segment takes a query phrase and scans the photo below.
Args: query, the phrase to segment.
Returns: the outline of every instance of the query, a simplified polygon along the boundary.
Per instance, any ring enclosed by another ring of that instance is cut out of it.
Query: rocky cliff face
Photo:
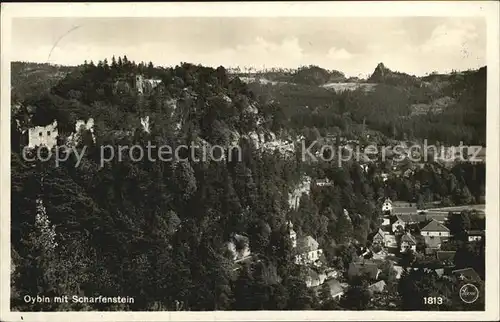
[[[421,81],[417,77],[403,73],[393,71],[388,68],[381,62],[377,66],[372,74],[368,79],[368,83],[381,83],[393,85],[420,85]]]

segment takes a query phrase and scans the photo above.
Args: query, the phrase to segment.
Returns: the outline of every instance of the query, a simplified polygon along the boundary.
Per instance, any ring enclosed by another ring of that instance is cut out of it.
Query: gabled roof
[[[401,238],[402,243],[403,242],[406,242],[411,244],[415,244],[416,246],[416,241],[414,237],[412,235],[408,234],[404,234]]]
[[[384,237],[386,234],[386,232],[379,228],[373,235],[372,238],[373,239],[378,236],[378,238],[384,238]]]
[[[351,276],[358,276],[368,274],[371,278],[376,279],[378,275],[379,271],[378,266],[376,263],[369,261],[362,261],[358,262],[351,262],[349,271]]]
[[[485,232],[481,230],[470,230],[467,232],[469,236],[484,236]]]
[[[425,244],[427,247],[432,249],[432,248],[436,249],[439,248],[442,242],[441,238],[438,236],[424,236],[424,240]]]
[[[466,269],[461,269],[452,271],[452,274],[456,275],[458,277],[462,277],[466,279],[467,280],[479,282],[482,281],[480,277],[477,273],[473,268],[464,268]]]
[[[416,214],[412,214],[406,213],[408,214],[400,214],[396,215],[397,219],[398,219],[406,223],[415,223],[423,221],[425,221],[425,217],[421,215]]]
[[[338,280],[334,279],[331,279],[325,282],[328,286],[329,286],[331,295],[333,297],[339,294],[345,293],[344,292],[344,288],[340,282]]]
[[[385,289],[386,283],[385,281],[381,280],[369,286],[368,289],[373,292],[381,292]]]
[[[450,230],[445,226],[437,221],[433,219],[433,220],[423,228],[422,227],[421,231],[440,232],[449,232]]]
[[[326,274],[317,272],[317,271],[311,268],[310,267],[307,271],[307,278],[311,280],[312,281],[317,281],[315,280],[321,281],[321,277],[326,278]]]
[[[404,215],[409,214],[416,214],[417,212],[417,208],[412,206],[412,207],[407,206],[403,207],[397,207],[393,205],[392,213],[397,215],[404,214]]]
[[[448,216],[448,214],[447,213],[437,212],[424,212],[426,220],[435,220],[439,222],[443,222],[447,220]]]
[[[304,253],[307,252],[318,250],[319,246],[318,242],[311,236],[305,236],[307,237],[300,238],[297,242],[297,247],[299,251]]]

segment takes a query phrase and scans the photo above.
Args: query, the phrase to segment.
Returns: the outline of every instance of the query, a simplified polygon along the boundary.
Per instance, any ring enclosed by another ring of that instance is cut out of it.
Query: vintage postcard
[[[1,17],[1,317],[2,321],[70,321],[369,320],[487,320],[499,319],[499,219],[499,2],[489,1],[369,2],[310,2],[2,4]]]

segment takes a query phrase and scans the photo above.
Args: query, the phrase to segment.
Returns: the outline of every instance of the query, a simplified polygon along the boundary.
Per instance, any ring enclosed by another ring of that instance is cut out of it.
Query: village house
[[[386,234],[387,233],[381,230],[383,229],[379,229],[373,236],[372,238],[372,242],[373,244],[384,245],[384,237]]]
[[[340,300],[343,295],[345,291],[345,289],[349,286],[345,283],[341,283],[337,280],[335,279],[331,279],[327,281],[326,282],[330,290],[330,294],[332,299],[336,300]]]
[[[441,247],[442,241],[441,237],[437,236],[423,236],[424,238],[424,242],[426,247],[426,252],[428,253],[432,253],[432,251],[439,250]],[[428,248],[429,250],[428,252],[427,250]]]
[[[467,232],[468,236],[468,240],[469,242],[480,241],[484,236],[484,231],[478,230],[470,230]]]
[[[410,233],[405,233],[407,234],[402,235],[401,240],[400,252],[403,253],[408,251],[409,250],[416,251],[416,247],[417,243],[415,239]]]
[[[419,212],[416,206],[408,203],[393,203],[392,212],[393,215],[404,215],[402,216],[411,215],[415,215]]]
[[[390,212],[388,213],[392,212],[392,202],[388,197],[384,202],[382,206],[382,212]]]
[[[324,271],[328,279],[329,278],[337,278],[340,274],[340,272],[333,268],[329,267],[324,270],[326,271]]]
[[[445,223],[447,221],[448,217],[448,212],[439,211],[427,210],[419,211],[419,212],[425,219],[426,220],[435,220],[441,223]]]
[[[367,288],[372,295],[376,293],[381,293],[385,290],[386,284],[386,282],[382,280],[372,284]]]
[[[398,247],[396,237],[393,235],[389,234],[385,234],[384,237],[384,246],[387,248],[396,248]]]
[[[406,223],[403,219],[398,216],[394,216],[392,222],[391,226],[392,228],[392,232],[395,233],[397,232],[400,226],[403,231],[406,227]]]
[[[444,265],[449,266],[454,264],[454,259],[456,252],[454,251],[437,251],[436,256],[437,260]]]
[[[354,261],[350,263],[348,270],[348,278],[352,278],[356,276],[366,276],[373,280],[377,280],[381,271],[378,267],[377,263],[372,261],[363,259],[359,261]]]
[[[400,226],[403,230],[407,229],[409,225],[416,224],[426,220],[424,216],[414,213],[416,214],[398,214],[393,217],[391,227],[392,225],[392,231],[395,232],[397,231],[397,227]]]
[[[476,271],[472,268],[466,268],[462,269],[454,270],[451,273],[461,280],[469,282],[483,283],[481,278]]]
[[[421,229],[421,235],[424,236],[433,236],[446,237],[450,237],[450,231],[447,227],[435,220],[431,220],[425,227]]]
[[[57,138],[59,134],[57,126],[57,120],[54,120],[53,123],[45,126],[36,126],[33,128],[28,129],[28,148],[45,147],[51,149],[57,145]]]
[[[307,287],[316,287],[324,283],[327,278],[327,275],[323,272],[318,272],[315,270],[311,268],[309,268],[307,272],[306,278],[305,282]]]
[[[305,236],[307,237],[300,238],[297,242],[297,248],[296,246],[297,254],[295,257],[295,263],[305,265],[314,264],[318,264],[318,261],[323,253],[322,249],[319,248],[319,243],[311,236]]]

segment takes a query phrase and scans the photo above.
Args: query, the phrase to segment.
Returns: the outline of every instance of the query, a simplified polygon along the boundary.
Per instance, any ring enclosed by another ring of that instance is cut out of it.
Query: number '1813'
[[[443,298],[441,297],[424,297],[424,304],[429,305],[441,305],[443,302]]]

